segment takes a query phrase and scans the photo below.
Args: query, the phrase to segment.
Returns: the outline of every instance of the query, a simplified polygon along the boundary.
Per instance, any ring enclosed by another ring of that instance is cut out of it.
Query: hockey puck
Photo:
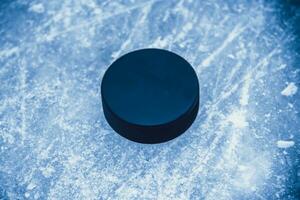
[[[112,63],[105,73],[102,80],[101,87],[101,93],[104,115],[107,121],[112,128],[123,137],[136,142],[149,144],[165,142],[175,138],[183,133],[188,129],[195,119],[197,115],[199,106],[199,85],[197,76],[191,65],[184,59],[178,55],[169,51],[160,49],[141,49],[129,53],[122,56]]]

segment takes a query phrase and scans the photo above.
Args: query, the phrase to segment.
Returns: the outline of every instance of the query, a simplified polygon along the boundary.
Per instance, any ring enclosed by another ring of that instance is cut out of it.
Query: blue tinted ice
[[[0,199],[159,199],[181,199],[299,199],[300,177],[299,157],[300,153],[300,70],[299,37],[300,9],[280,1],[250,3],[246,1],[218,0],[214,1],[142,0],[105,1],[95,0],[31,1],[19,0],[9,1],[5,0],[0,2]],[[186,133],[170,142],[157,145],[144,145],[131,142],[114,133],[104,119],[100,97],[100,84],[104,71],[118,57],[133,50],[147,47],[165,48],[179,54],[190,62],[197,72],[200,82],[200,110],[197,120]]]

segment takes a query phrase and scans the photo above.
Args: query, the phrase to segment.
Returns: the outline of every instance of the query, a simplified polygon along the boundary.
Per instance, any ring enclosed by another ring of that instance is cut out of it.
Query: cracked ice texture
[[[300,123],[299,111],[300,105],[299,37],[300,11],[298,7],[279,2],[249,1],[211,1],[149,0],[100,1],[92,0],[32,1],[19,0],[15,1],[1,1],[0,6],[0,192],[0,199],[201,199],[299,199],[300,177],[299,161]],[[100,97],[100,84],[104,71],[119,56],[133,50],[148,47],[164,48],[175,52],[187,59],[196,70],[200,81],[201,98],[199,115],[192,127],[183,135],[169,142],[156,145],[144,145],[131,142],[114,133],[104,119]]]

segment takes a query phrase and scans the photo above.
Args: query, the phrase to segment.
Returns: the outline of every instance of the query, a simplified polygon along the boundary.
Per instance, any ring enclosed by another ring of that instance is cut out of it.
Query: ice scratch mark
[[[245,111],[241,110],[237,110],[233,112],[228,116],[227,120],[236,128],[244,128],[248,126],[248,122],[246,120]]]
[[[245,82],[241,92],[240,100],[240,104],[243,106],[247,105],[249,101],[249,91],[251,83],[251,78],[250,74],[247,74],[245,77]]]
[[[255,81],[257,78],[257,76],[254,77],[253,80],[249,77],[252,77],[255,71],[256,72],[261,66],[261,68],[265,67],[268,63],[268,60],[273,57],[276,53],[280,52],[276,47],[275,49],[271,51],[268,55],[263,58],[250,70],[235,84],[234,85],[230,84],[227,85],[222,92],[216,99],[209,107],[207,111],[208,115],[204,123],[203,122],[203,126],[206,126],[214,116],[218,114],[220,112],[217,112],[219,104],[224,100],[231,96],[234,92],[238,90],[240,85],[248,81],[249,81],[246,86],[249,85],[250,88],[250,81]],[[246,94],[244,101],[242,98],[242,103],[246,103],[246,99],[248,102],[247,96]],[[199,112],[201,113],[203,111],[203,107]],[[244,91],[247,92],[247,90]]]
[[[21,114],[21,122],[20,133],[22,137],[22,142],[24,141],[26,133],[27,126],[26,121],[26,77],[27,73],[26,64],[24,60],[21,60],[20,63],[20,91],[22,95],[21,96],[20,112]]]
[[[265,68],[263,67],[267,66],[268,62],[275,54],[280,52],[280,50],[276,48],[275,49],[271,51],[268,55],[263,58],[250,70],[238,81],[238,83],[229,88],[227,87],[231,85],[228,85],[217,99],[215,105],[217,105],[224,99],[225,99],[232,94],[238,89],[241,84],[246,83],[245,92],[244,94],[248,94],[247,93],[247,87],[250,87],[251,82],[257,80],[257,76],[253,77],[253,74],[255,74],[259,68]],[[247,95],[244,95],[246,96],[242,98],[242,102],[240,103],[247,103],[248,100]]]
[[[94,26],[98,24],[101,24],[103,21],[115,16],[132,11],[133,10],[138,9],[147,5],[152,4],[158,0],[153,0],[145,3],[141,3],[131,7],[119,10],[114,13],[106,15],[103,15],[97,16],[95,20],[80,24],[79,25],[71,26],[68,28],[62,31],[56,31],[41,38],[39,38],[38,42],[44,42],[51,41],[57,37],[64,34],[80,29],[91,26]]]
[[[18,53],[19,49],[18,47],[13,47],[13,48],[1,50],[0,53],[0,59],[8,57],[13,55],[17,53]]]
[[[259,68],[261,68],[265,67],[268,63],[269,59],[275,54],[279,52],[279,51],[276,47],[275,49],[271,51],[268,55],[263,58],[250,70],[241,78],[239,82],[228,88],[228,85],[225,89],[211,106],[208,111],[207,110],[208,115],[206,119],[200,128],[202,128],[208,125],[213,117],[214,116],[220,114],[218,111],[218,106],[222,101],[230,96],[238,89],[241,84],[247,82],[248,79],[248,83],[246,83],[245,94],[246,94],[248,89],[247,89],[250,85],[250,80],[255,81],[250,78],[251,77],[252,77]],[[198,174],[203,171],[206,164],[209,160],[212,154],[211,152],[218,146],[219,142],[224,136],[224,132],[222,130],[221,133],[217,134],[214,138],[211,144],[209,149],[204,153],[204,157],[199,158],[200,166],[192,170],[196,173],[194,174]],[[244,128],[248,126],[248,122],[246,120],[244,113],[244,111],[240,111],[233,113],[227,118],[229,122],[231,122],[234,127]],[[241,99],[243,104],[248,102],[248,100],[247,95]]]
[[[152,48],[164,48],[170,44],[170,42],[169,41],[173,38],[170,36],[163,38],[159,36],[149,47]]]
[[[226,47],[235,39],[242,33],[246,30],[247,26],[240,24],[239,24],[234,27],[234,28],[229,34],[225,40],[223,42],[219,48],[218,48],[213,52],[205,59],[203,60],[197,69],[198,74],[199,73],[208,67],[211,63]]]
[[[124,52],[132,42],[132,38],[135,37],[136,37],[137,31],[140,31],[141,26],[143,26],[146,20],[154,2],[151,2],[147,5],[146,5],[142,12],[142,15],[138,21],[135,25],[130,33],[130,34],[126,41],[123,43],[118,51],[113,53],[112,56],[114,58],[116,58],[120,56],[120,54],[124,53]]]

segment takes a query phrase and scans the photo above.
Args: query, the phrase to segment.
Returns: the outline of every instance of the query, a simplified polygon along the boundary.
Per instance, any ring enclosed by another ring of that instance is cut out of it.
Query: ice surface
[[[0,199],[128,199],[132,200],[151,199],[210,199],[299,199],[300,181],[299,147],[300,139],[299,88],[300,8],[280,1],[215,0],[211,1],[181,0],[119,0],[113,1],[103,0],[32,0],[5,0],[0,2]],[[164,48],[175,52],[187,59],[196,70],[200,81],[201,98],[199,115],[192,127],[183,135],[167,143],[155,145],[144,145],[131,142],[114,133],[104,119],[100,95],[100,84],[104,71],[119,56],[133,50],[148,47]]]

